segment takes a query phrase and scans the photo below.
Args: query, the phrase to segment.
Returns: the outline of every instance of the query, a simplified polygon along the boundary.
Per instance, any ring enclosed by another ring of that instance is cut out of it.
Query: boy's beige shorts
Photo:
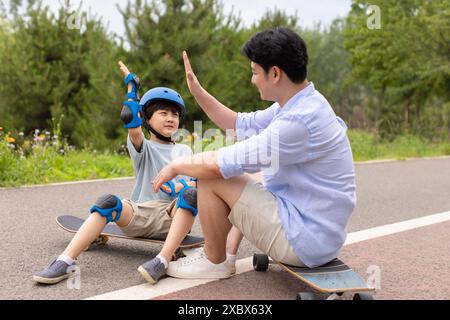
[[[171,202],[164,200],[157,200],[140,203],[136,203],[129,199],[122,200],[133,208],[133,216],[128,226],[120,228],[127,236],[134,237],[159,238],[165,238],[169,231],[173,219],[170,217],[170,213],[176,203],[176,199]]]
[[[295,266],[303,267],[305,266],[295,254],[284,233],[278,213],[278,205],[275,196],[271,193],[259,182],[250,180],[246,185],[239,199],[232,208],[229,217],[230,222],[242,232],[247,240],[253,244],[256,248],[269,255],[274,260]]]

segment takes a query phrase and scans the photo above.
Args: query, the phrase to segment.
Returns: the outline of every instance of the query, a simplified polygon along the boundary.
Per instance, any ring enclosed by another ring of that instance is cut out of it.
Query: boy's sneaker
[[[167,275],[178,278],[195,279],[220,279],[229,278],[231,274],[226,262],[215,264],[209,261],[205,255],[203,250],[196,250],[194,254],[188,256],[169,263],[169,266],[167,270]]]
[[[156,283],[158,280],[166,274],[166,269],[163,262],[157,257],[155,257],[155,258],[145,263],[138,268],[138,270],[145,280],[152,284]]]
[[[236,272],[236,259],[232,259],[227,256],[227,260],[225,262],[229,270],[231,275],[234,275]],[[189,249],[183,249],[183,251],[186,256],[190,256],[196,254],[203,253],[204,255],[204,247],[199,247],[201,248]]]
[[[75,268],[68,269],[76,264],[69,265],[65,262],[60,260],[55,260],[48,265],[45,269],[40,272],[33,275],[33,280],[39,283],[48,284],[55,284],[61,282],[61,281],[70,277],[76,272]]]

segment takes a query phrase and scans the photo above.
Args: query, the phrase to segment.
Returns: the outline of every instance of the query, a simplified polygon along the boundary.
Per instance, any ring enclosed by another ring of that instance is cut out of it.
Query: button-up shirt
[[[356,205],[355,174],[352,152],[347,135],[347,127],[342,119],[337,116],[328,102],[315,88],[311,81],[308,86],[296,94],[282,107],[277,103],[266,109],[250,113],[237,113],[236,130],[239,143],[220,149],[217,163],[222,174],[225,179],[248,173],[262,172],[264,187],[277,198],[279,217],[284,231],[290,244],[301,261],[309,267],[322,265],[336,258],[346,239],[346,226],[350,216]]]

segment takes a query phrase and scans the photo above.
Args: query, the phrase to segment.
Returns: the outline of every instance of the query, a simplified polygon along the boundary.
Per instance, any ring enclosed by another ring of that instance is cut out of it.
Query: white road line
[[[214,279],[191,280],[185,279],[177,279],[168,277],[161,280],[155,285],[144,284],[88,298],[86,300],[143,300],[155,298],[162,295],[166,295],[175,292],[215,281]],[[448,221],[450,221],[450,211],[401,222],[368,229],[351,233],[349,233],[344,246],[393,234]],[[252,257],[241,259],[236,262],[236,275],[253,270]]]
[[[214,281],[218,279],[179,279],[167,277],[162,279],[156,285],[145,284],[132,287],[88,298],[85,300],[145,300],[154,298],[163,295],[194,287]],[[252,257],[241,259],[236,262],[236,274],[239,274],[253,270]]]
[[[450,211],[441,213],[427,216],[392,224],[376,227],[360,231],[354,232],[349,234],[346,241],[344,245],[349,245],[355,243],[372,239],[406,231],[418,228],[435,224],[447,221],[450,221]]]

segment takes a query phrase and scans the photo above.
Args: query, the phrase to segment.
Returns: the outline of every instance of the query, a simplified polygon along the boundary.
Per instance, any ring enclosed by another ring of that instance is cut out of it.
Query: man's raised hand
[[[183,59],[185,68],[187,84],[190,91],[193,96],[195,97],[201,93],[202,92],[202,88],[196,76],[193,71],[186,51],[183,51]]]

